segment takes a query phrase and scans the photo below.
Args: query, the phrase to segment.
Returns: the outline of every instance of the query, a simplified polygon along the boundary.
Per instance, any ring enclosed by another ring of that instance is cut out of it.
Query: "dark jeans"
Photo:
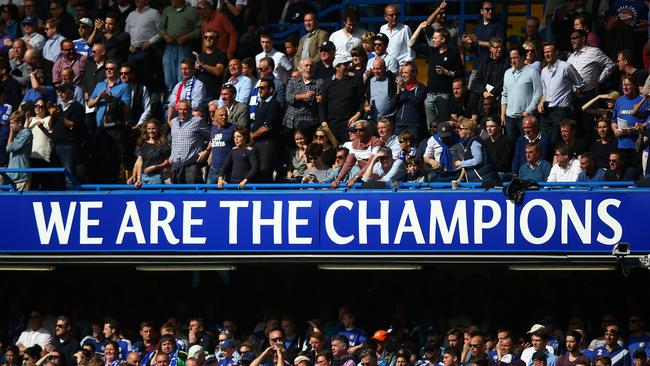
[[[270,183],[273,181],[274,161],[277,157],[275,155],[275,144],[271,141],[264,141],[260,142],[256,142],[253,147],[257,154],[259,164],[258,181],[261,183]]]
[[[560,127],[560,123],[571,115],[571,109],[567,107],[565,108],[548,108],[542,115],[540,119],[540,126],[542,134],[548,138],[549,138],[552,147],[556,146],[561,140]]]
[[[153,65],[156,65],[155,60],[155,51],[152,47],[146,50],[143,49],[129,54],[128,58],[128,62],[133,65],[137,80],[148,87],[150,91],[155,88],[154,75],[156,70],[153,69]]]
[[[97,183],[104,184],[116,184],[120,178],[121,166],[123,159],[124,148],[122,139],[123,137],[121,127],[106,129],[99,129],[95,137],[93,146],[91,146],[92,154],[94,158],[92,164],[93,169],[96,173],[94,174]]]
[[[577,131],[578,136],[583,136],[585,140],[589,142],[594,141],[596,137],[595,124],[595,120],[594,116],[582,111],[581,107],[598,94],[597,90],[592,90],[575,97],[573,106],[576,115]]]
[[[512,117],[506,116],[505,126],[506,134],[512,141],[517,141],[517,138],[523,134],[522,129],[522,123],[523,117]]]
[[[77,148],[76,144],[72,143],[55,143],[53,147],[55,153],[58,160],[62,167],[66,169],[70,173],[74,176],[76,175],[76,164]],[[72,184],[72,182],[66,178],[66,184],[69,188]]]
[[[185,166],[186,165],[172,163],[171,170],[171,180],[172,184],[202,184],[203,182],[201,166],[197,163]]]

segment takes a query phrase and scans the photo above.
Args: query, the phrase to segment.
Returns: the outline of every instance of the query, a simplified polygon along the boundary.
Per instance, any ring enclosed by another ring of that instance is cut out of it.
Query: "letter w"
[[[59,244],[68,244],[77,202],[71,202],[69,207],[67,216],[64,225],[60,205],[58,202],[50,202],[51,212],[47,224],[46,221],[42,202],[33,202],[33,207],[40,241],[42,245],[46,245],[50,243],[51,237],[54,230],[56,230]]]

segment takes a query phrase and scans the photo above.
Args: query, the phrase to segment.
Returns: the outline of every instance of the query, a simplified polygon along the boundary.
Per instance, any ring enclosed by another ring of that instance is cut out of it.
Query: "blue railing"
[[[385,5],[388,3],[384,0],[343,0],[339,4],[335,4],[327,8],[320,11],[318,15],[320,27],[331,30],[340,29],[343,25],[342,19],[339,19],[335,22],[326,22],[321,20],[330,16],[337,12],[344,12],[347,7],[353,6],[376,5]],[[284,39],[293,34],[304,35],[305,31],[304,27],[301,22],[297,24],[285,23],[272,23],[265,26],[268,30],[273,31],[274,42],[281,43]],[[431,0],[398,0],[391,2],[398,7],[401,16],[399,22],[410,23],[416,23],[426,20],[429,14],[419,15],[408,15],[406,7],[410,4],[430,4]],[[482,0],[454,0],[449,2],[455,2],[459,3],[459,14],[447,14],[446,19],[453,21],[457,21],[461,33],[465,32],[465,22],[478,20],[478,14],[468,14],[466,11],[466,2],[478,2]],[[386,23],[384,17],[360,17],[360,23],[365,25]],[[526,15],[530,15],[531,0],[526,0]],[[504,4],[504,17],[506,20],[508,15],[507,6],[507,1]]]
[[[128,184],[80,184],[74,176],[64,168],[6,168],[0,170],[0,174],[8,184],[0,185],[0,191],[17,191],[16,184],[7,173],[29,173],[33,174],[56,173],[62,174],[72,182],[70,191],[116,191],[120,190],[165,191],[213,191],[218,189],[217,184],[159,184],[143,185],[138,190],[134,185]],[[421,189],[425,190],[436,189],[458,189],[485,190],[480,182],[453,182],[420,182],[416,183],[402,182],[393,186],[387,185],[386,189],[397,190],[412,190]],[[541,189],[571,188],[578,187],[582,189],[614,188],[635,187],[635,181],[616,181],[612,182],[541,182],[537,184]],[[331,189],[331,185],[327,183],[311,183],[307,184],[295,183],[250,183],[245,186],[244,190],[298,190]],[[337,190],[362,189],[362,183],[355,183],[353,187],[349,187],[342,182]],[[239,184],[226,184],[222,187],[226,190],[239,190]],[[636,187],[634,189],[645,189]],[[506,182],[504,186],[510,184]]]

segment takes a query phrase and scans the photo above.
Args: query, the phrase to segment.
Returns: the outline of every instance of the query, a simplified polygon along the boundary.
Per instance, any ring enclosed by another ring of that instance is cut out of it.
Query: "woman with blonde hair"
[[[316,143],[320,144],[323,148],[323,152],[321,158],[327,166],[332,167],[335,162],[336,158],[336,149],[339,145],[338,141],[329,128],[324,126],[322,126],[316,129],[312,143]]]
[[[464,170],[464,175],[468,182],[478,182],[482,181],[494,185],[498,182],[498,176],[484,144],[482,140],[478,135],[478,127],[476,121],[462,117],[459,122],[459,130],[462,159],[455,162],[455,166]]]

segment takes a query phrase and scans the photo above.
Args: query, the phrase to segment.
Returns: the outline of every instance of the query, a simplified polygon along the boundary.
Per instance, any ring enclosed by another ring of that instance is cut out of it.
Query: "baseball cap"
[[[242,361],[247,362],[251,362],[256,359],[255,353],[251,352],[246,352],[242,354],[241,355],[239,360]]]
[[[547,355],[544,351],[538,351],[534,352],[531,359],[534,360],[546,360],[548,356]]]
[[[510,354],[506,354],[504,355],[503,355],[500,361],[500,363],[505,364],[511,364],[513,361],[513,356]]]
[[[452,128],[449,122],[443,122],[438,125],[437,132],[440,137],[443,138],[452,136]]]
[[[527,334],[531,334],[540,331],[545,331],[545,326],[540,324],[534,324],[531,328],[527,333]]]
[[[77,24],[81,24],[87,27],[93,27],[93,23],[92,20],[86,17],[82,18],[77,21]]]
[[[375,41],[379,40],[380,41],[386,45],[388,45],[389,41],[389,40],[388,36],[382,33],[377,33],[373,38],[374,42]]]
[[[233,340],[231,339],[225,339],[219,343],[219,348],[234,348],[235,346],[235,344]]]
[[[75,89],[74,85],[71,83],[64,83],[60,85],[59,85],[57,89],[58,91],[62,91],[73,90]]]
[[[350,62],[352,62],[346,57],[340,56],[336,56],[333,62],[333,66],[335,67],[341,64],[346,64]]]
[[[198,358],[202,355],[204,354],[204,350],[202,346],[198,345],[194,345],[188,349],[188,358]]]
[[[38,22],[38,20],[33,16],[29,15],[25,17],[21,23],[24,24],[34,24]]]
[[[311,364],[311,361],[309,357],[301,355],[301,356],[296,357],[294,360],[294,365],[298,365],[300,362],[305,361]]]
[[[380,342],[386,342],[388,338],[388,333],[384,330],[377,330],[372,337],[372,339],[374,339]]]
[[[324,41],[320,46],[319,50],[321,51],[325,50],[326,51],[333,50],[337,49],[336,48],[333,42],[329,41]]]

